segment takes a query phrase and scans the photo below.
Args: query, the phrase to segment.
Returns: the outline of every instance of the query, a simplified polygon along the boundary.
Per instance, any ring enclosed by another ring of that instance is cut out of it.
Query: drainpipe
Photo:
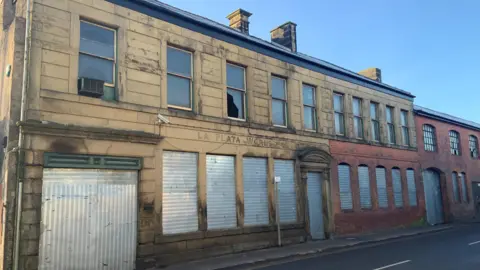
[[[20,232],[22,207],[23,187],[24,161],[24,135],[23,126],[19,124],[18,154],[17,157],[17,199],[15,232],[13,262],[13,270],[18,270],[19,256]],[[23,123],[25,120],[27,96],[27,92],[29,81],[29,65],[31,41],[31,0],[26,0],[26,9],[25,32],[23,67],[22,89],[21,96],[20,123]]]

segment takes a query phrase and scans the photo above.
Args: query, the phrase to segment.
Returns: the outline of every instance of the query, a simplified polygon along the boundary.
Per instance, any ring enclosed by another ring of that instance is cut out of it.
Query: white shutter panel
[[[392,180],[394,195],[394,202],[396,207],[403,207],[403,201],[402,190],[401,177],[400,170],[398,169],[392,169]]]
[[[244,197],[244,225],[248,226],[255,225],[264,225],[269,224],[268,195],[267,178],[267,159],[263,158],[244,157],[243,160],[243,175]]]
[[[348,210],[353,209],[352,196],[350,178],[350,166],[348,165],[338,165],[338,177],[339,185],[340,197],[341,209]]]
[[[274,174],[281,177],[281,181],[278,185],[279,191],[279,205],[280,223],[292,223],[297,221],[296,197],[296,193],[294,171],[294,162],[289,160],[274,160]]]
[[[369,170],[367,166],[359,166],[358,169],[359,190],[360,192],[360,202],[361,208],[369,209],[372,207],[371,198],[370,183],[369,174]]]
[[[408,191],[409,201],[409,205],[412,206],[417,206],[417,202],[416,187],[414,171],[413,169],[409,169],[406,171],[407,179]]]
[[[378,204],[380,208],[388,208],[388,199],[386,181],[386,172],[385,168],[376,168],[376,180],[377,186],[378,200]]]

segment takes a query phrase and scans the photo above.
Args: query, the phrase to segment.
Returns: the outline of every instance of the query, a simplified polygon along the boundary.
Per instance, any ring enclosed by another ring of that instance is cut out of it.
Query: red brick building
[[[418,106],[414,107],[417,134],[418,150],[420,165],[423,172],[431,172],[439,176],[439,180],[441,189],[441,211],[443,215],[444,222],[450,222],[461,219],[467,219],[472,218],[475,214],[476,197],[480,195],[476,189],[480,183],[480,164],[478,146],[478,139],[480,136],[480,125],[476,123],[465,120],[442,113]],[[429,180],[425,174],[424,181]],[[428,211],[428,197],[427,199],[427,213]]]

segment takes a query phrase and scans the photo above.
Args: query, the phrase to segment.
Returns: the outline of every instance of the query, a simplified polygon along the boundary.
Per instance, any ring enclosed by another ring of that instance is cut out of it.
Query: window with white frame
[[[451,130],[450,132],[449,130],[450,144],[451,154],[454,155],[460,156],[461,155],[460,146],[460,137],[459,133],[453,130]]]
[[[478,144],[478,140],[476,136],[472,135],[470,135],[469,138],[469,146],[470,154],[471,158],[476,159],[480,158],[479,157]]]
[[[245,119],[245,69],[240,66],[227,63],[227,107],[228,117],[232,118],[241,119]]]
[[[380,127],[378,115],[378,104],[373,102],[371,102],[370,105],[370,114],[371,122],[372,136],[372,140],[377,142],[380,141]]]
[[[103,81],[105,86],[115,87],[115,85],[116,47],[116,30],[105,27],[100,25],[85,21],[80,21],[80,39],[79,58],[78,77],[98,80]]]
[[[408,111],[404,110],[401,110],[401,121],[402,139],[402,144],[408,146],[410,145],[409,135],[408,120]]]
[[[280,77],[272,76],[271,80],[272,88],[272,108],[273,124],[277,126],[281,126],[286,127],[287,125],[287,97],[286,80]]]
[[[394,108],[389,106],[386,106],[386,113],[387,131],[388,143],[393,144],[397,143],[396,142],[395,135],[394,116]]]
[[[308,130],[316,130],[316,93],[315,95],[316,90],[315,87],[309,85],[303,84],[302,90],[303,92],[304,117],[304,128]]]
[[[168,106],[179,109],[192,110],[192,53],[187,51],[169,46],[167,49],[167,98]]]
[[[436,138],[435,129],[433,126],[426,124],[424,124],[423,127],[423,131],[424,147],[425,151],[435,152],[436,150]]]
[[[334,111],[335,117],[334,121],[335,127],[335,133],[338,135],[345,135],[345,131],[344,110],[344,94],[334,93]]]
[[[363,130],[362,109],[362,100],[359,98],[354,97],[352,100],[353,118],[353,124],[354,134],[355,138],[363,138]]]

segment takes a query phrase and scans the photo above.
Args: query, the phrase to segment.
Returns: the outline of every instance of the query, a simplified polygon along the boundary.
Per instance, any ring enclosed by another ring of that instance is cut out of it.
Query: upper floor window
[[[304,128],[310,130],[316,130],[316,101],[315,88],[312,86],[303,84],[303,93],[304,115]]]
[[[476,136],[472,135],[470,135],[469,138],[469,146],[470,154],[472,158],[477,159],[479,158],[478,147],[478,140]]]
[[[363,138],[363,130],[362,111],[362,100],[354,97],[352,100],[353,118],[353,122],[354,134],[355,138]]]
[[[408,111],[404,110],[401,110],[401,121],[402,137],[402,141],[403,145],[405,145],[409,146],[410,144],[409,138],[408,119]]]
[[[345,135],[345,131],[344,112],[344,97],[343,95],[338,93],[334,93],[334,105],[335,121],[334,119],[335,127],[335,133],[338,135]]]
[[[286,80],[282,78],[273,76],[271,80],[272,86],[272,106],[273,124],[279,126],[287,126],[287,107]]]
[[[103,81],[105,86],[115,87],[115,74],[116,52],[115,54],[116,31],[112,29],[85,21],[80,21],[80,40],[78,77],[98,80]]]
[[[233,118],[241,119],[245,119],[245,69],[239,66],[231,64],[227,64],[227,107],[228,117]]]
[[[375,141],[380,141],[380,128],[378,114],[378,104],[373,102],[371,102],[370,105],[370,116],[371,120],[372,136],[372,140]]]
[[[167,101],[169,107],[190,110],[192,109],[192,53],[187,51],[171,47],[167,47]]]
[[[461,155],[460,146],[460,136],[458,132],[451,130],[450,132],[449,130],[450,144],[451,154],[454,155]]]
[[[429,151],[434,152],[436,151],[436,138],[435,129],[433,126],[426,124],[424,124],[423,127],[423,133],[424,147],[425,151]]]
[[[387,130],[388,142],[391,144],[395,144],[396,141],[395,136],[394,116],[394,108],[389,106],[387,106],[386,109],[386,114]]]

